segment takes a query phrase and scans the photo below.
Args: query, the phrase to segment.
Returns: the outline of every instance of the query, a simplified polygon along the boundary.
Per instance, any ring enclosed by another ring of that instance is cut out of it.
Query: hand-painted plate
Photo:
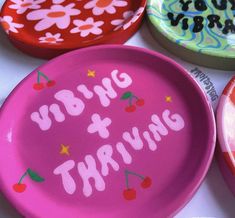
[[[26,217],[91,218],[167,217],[173,214],[188,202],[201,183],[208,169],[213,155],[215,139],[215,129],[213,113],[202,91],[189,74],[173,61],[157,53],[135,47],[115,46],[98,46],[75,51],[57,58],[40,67],[30,74],[14,91],[4,105],[0,117],[0,142],[1,146],[0,163],[0,186],[2,191],[21,213]]]
[[[235,195],[235,131],[234,133],[235,125],[235,77],[233,77],[225,88],[221,97],[220,100],[217,111],[217,120],[218,138],[220,147],[218,149],[219,164],[223,175],[231,190]]]
[[[144,10],[146,5],[146,0],[138,0],[134,1],[126,0],[86,0],[82,1],[54,0],[7,0],[3,6],[1,13],[0,22],[13,44],[21,50],[31,55],[42,58],[50,58],[71,50],[98,44],[123,43],[135,33],[139,27],[144,14]]]
[[[148,14],[149,24],[152,31],[157,40],[171,51],[190,62],[215,68],[235,70],[235,28],[234,19],[235,1],[224,1],[212,0],[208,1],[204,0],[189,1],[173,0],[148,0],[147,12]]]

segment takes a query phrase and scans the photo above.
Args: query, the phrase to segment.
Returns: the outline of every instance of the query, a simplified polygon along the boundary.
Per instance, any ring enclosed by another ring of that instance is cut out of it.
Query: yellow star
[[[173,101],[172,100],[171,96],[166,96],[165,99],[165,101],[169,103]]]
[[[61,155],[65,154],[69,156],[70,155],[69,150],[69,146],[65,146],[64,144],[61,144],[61,149],[60,153]]]
[[[95,76],[96,72],[94,70],[90,70],[88,69],[87,77],[88,76],[89,77],[93,77],[93,79],[96,75]]]

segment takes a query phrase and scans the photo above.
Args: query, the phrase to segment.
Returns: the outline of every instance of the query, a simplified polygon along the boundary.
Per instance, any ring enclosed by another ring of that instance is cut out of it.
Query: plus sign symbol
[[[94,133],[98,132],[99,136],[102,138],[108,138],[109,136],[109,131],[107,127],[112,123],[110,122],[112,122],[110,118],[106,117],[103,119],[101,118],[99,114],[96,113],[91,116],[92,123],[88,126],[87,131],[90,133]]]

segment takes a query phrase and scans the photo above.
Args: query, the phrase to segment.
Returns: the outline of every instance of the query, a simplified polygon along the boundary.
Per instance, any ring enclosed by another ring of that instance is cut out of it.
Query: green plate
[[[235,0],[159,0],[149,0],[147,8],[148,17],[150,22],[159,33],[172,42],[188,50],[209,56],[233,59],[235,58]]]

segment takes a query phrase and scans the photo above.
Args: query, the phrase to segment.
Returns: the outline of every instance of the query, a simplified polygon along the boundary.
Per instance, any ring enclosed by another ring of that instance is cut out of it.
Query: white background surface
[[[235,218],[235,199],[227,187],[219,171],[216,161],[214,160],[206,177],[203,183],[193,198],[175,217],[176,218],[206,217],[227,218]],[[11,45],[3,31],[0,29],[0,105],[16,85],[26,76],[38,66],[45,62],[45,60],[38,59],[27,56],[16,49]],[[152,37],[145,22],[144,23],[141,28],[126,44],[131,45],[148,48],[165,54],[183,65],[187,69],[191,69],[195,68],[195,65],[186,63],[172,55],[158,45],[156,41]],[[225,72],[199,67],[202,71],[208,75],[215,86],[218,94],[220,94],[223,88],[232,76],[234,72]],[[17,218],[21,217],[10,205],[0,193],[0,218]],[[3,1],[0,0],[0,9]],[[6,166],[0,166],[0,167],[8,167]]]

